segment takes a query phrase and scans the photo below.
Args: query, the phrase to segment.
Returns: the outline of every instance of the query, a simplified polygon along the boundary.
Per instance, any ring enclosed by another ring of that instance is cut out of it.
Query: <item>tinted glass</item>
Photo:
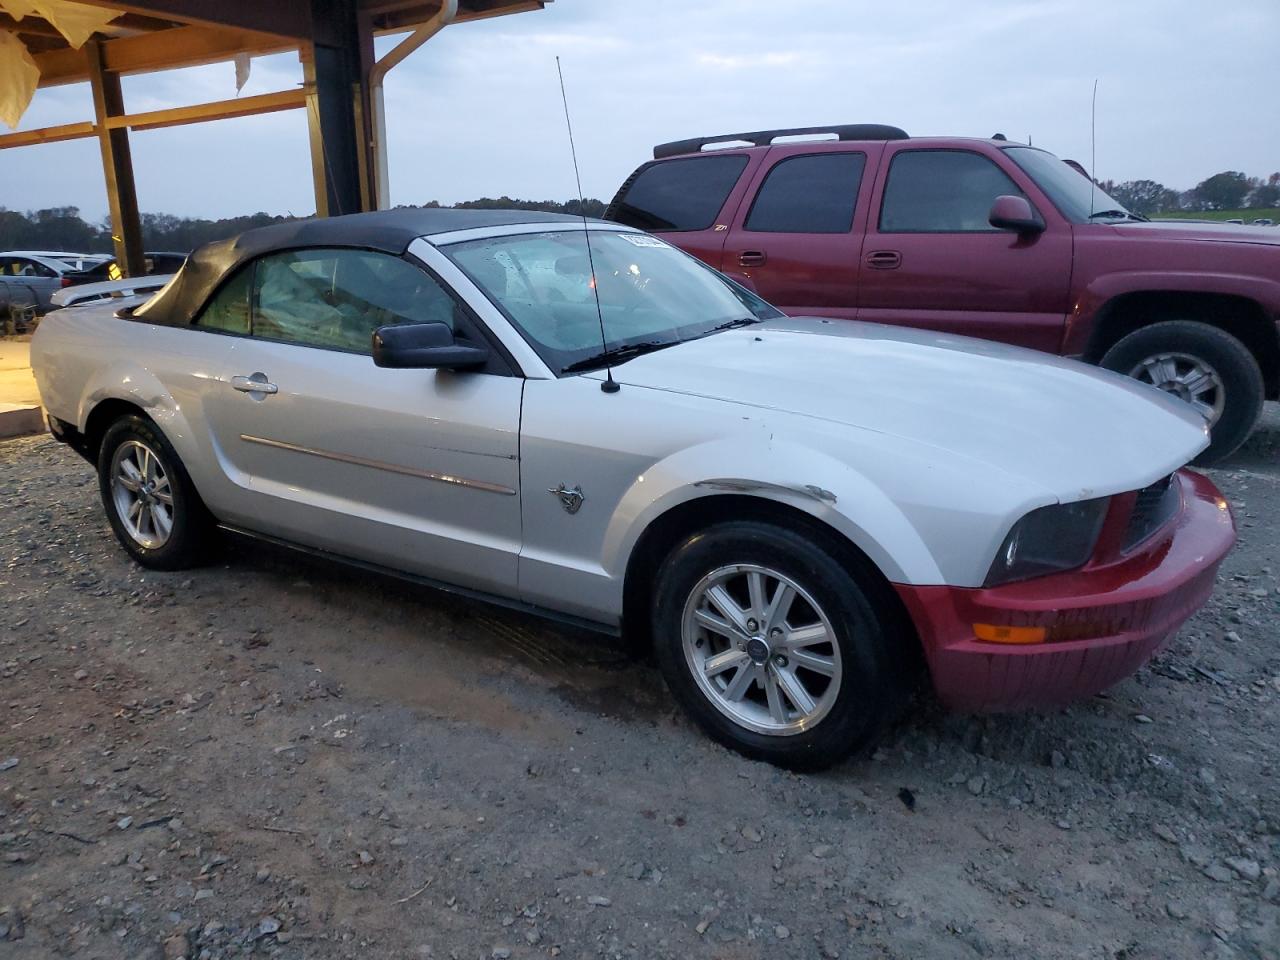
[[[57,276],[55,272],[44,265],[32,260],[24,258],[7,258],[0,261],[0,275],[23,277],[50,277]]]
[[[752,231],[807,233],[843,233],[851,230],[855,206],[865,164],[865,155],[860,153],[829,153],[788,158],[781,161],[770,171],[758,193],[744,227]]]
[[[267,256],[258,261],[254,275],[252,335],[268,339],[366,353],[371,351],[371,335],[378,327],[406,323],[440,322],[456,329],[460,306],[428,272],[397,257],[360,250],[303,250]]]
[[[250,331],[249,317],[250,291],[253,270],[251,266],[240,270],[214,297],[200,314],[195,323],[197,327],[219,330],[245,335]]]
[[[498,237],[454,244],[443,248],[501,310],[552,369],[557,371],[602,352],[601,316],[609,349],[642,343],[671,344],[710,333],[716,326],[727,322],[781,317],[780,313],[749,292],[655,236],[592,230],[590,243],[595,272],[593,276],[582,229]]]
[[[1037,183],[1064,215],[1077,222],[1083,222],[1098,212],[1116,212],[1122,215],[1127,213],[1126,208],[1095,185],[1092,180],[1053,155],[1036,148],[1026,147],[1005,148],[1005,153]]]
[[[689,158],[656,163],[639,174],[610,212],[611,219],[624,224],[654,231],[673,230],[687,231],[707,229],[713,224],[728,196],[747,164],[746,155],[732,155]]]
[[[987,221],[995,198],[1004,195],[1022,196],[1022,191],[990,160],[978,154],[965,151],[903,151],[894,156],[885,188],[880,218],[880,231],[885,232],[986,232],[994,230]]]

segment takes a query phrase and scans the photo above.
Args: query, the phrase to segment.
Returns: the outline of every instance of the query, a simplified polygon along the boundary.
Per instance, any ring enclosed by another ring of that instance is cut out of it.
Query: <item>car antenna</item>
[[[558,54],[555,59],[557,68],[577,188],[585,242],[587,250],[590,274],[590,285],[594,296],[602,344],[602,351],[607,354],[608,349],[601,304],[594,264],[589,231],[571,122],[560,59]],[[617,393],[621,387],[612,377],[611,364],[606,362],[606,379],[601,385],[601,390],[606,393]]]

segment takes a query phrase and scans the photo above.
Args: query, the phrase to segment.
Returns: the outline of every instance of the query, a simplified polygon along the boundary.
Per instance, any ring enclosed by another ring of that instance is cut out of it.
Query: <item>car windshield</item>
[[[1132,216],[1125,207],[1096,186],[1091,179],[1052,154],[1033,147],[1007,147],[1004,152],[1041,188],[1063,215],[1076,222],[1086,222],[1099,214],[1109,214],[1116,219],[1126,219]]]
[[[731,325],[780,317],[781,313],[750,292],[665,242],[648,234],[591,230],[589,255],[584,229],[496,237],[456,243],[442,248],[514,324],[524,338],[556,373],[592,368],[708,334]]]

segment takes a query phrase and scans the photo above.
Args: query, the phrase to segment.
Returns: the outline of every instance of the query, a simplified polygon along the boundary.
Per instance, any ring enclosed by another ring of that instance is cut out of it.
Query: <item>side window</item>
[[[254,337],[369,354],[372,335],[377,328],[392,324],[438,322],[457,330],[462,307],[432,276],[419,267],[393,256],[369,251],[324,249],[285,252],[261,258],[254,271],[252,333]]]
[[[941,233],[994,231],[987,220],[995,198],[1004,195],[1023,196],[1022,192],[1006,174],[988,158],[969,151],[941,150],[900,151],[893,158],[883,196],[879,225],[880,232],[914,232]]]
[[[856,203],[866,160],[865,154],[850,152],[796,156],[782,160],[771,169],[760,189],[744,225],[747,231],[805,233],[845,233],[851,230]]]
[[[609,217],[616,222],[653,231],[695,231],[710,228],[749,161],[744,154],[719,156],[695,157],[658,162],[643,169],[613,206]]]
[[[249,312],[249,299],[253,268],[251,264],[241,269],[210,301],[194,322],[196,327],[219,330],[244,335],[250,333]]]

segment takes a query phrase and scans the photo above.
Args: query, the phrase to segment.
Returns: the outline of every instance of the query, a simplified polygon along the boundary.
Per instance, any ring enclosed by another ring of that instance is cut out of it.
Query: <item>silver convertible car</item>
[[[219,526],[648,643],[676,699],[712,736],[747,755],[798,768],[820,768],[867,744],[903,707],[923,670],[943,703],[967,711],[1045,706],[1092,694],[1137,670],[1210,594],[1218,564],[1235,539],[1230,509],[1209,481],[1182,468],[1208,443],[1202,419],[1182,403],[1127,378],[1046,355],[952,336],[819,318],[786,318],[752,293],[649,234],[610,224],[505,211],[406,210],[276,225],[200,249],[155,296],[58,310],[39,327],[31,352],[51,431],[97,466],[106,513],[121,544],[142,565],[173,570],[204,557]]]

